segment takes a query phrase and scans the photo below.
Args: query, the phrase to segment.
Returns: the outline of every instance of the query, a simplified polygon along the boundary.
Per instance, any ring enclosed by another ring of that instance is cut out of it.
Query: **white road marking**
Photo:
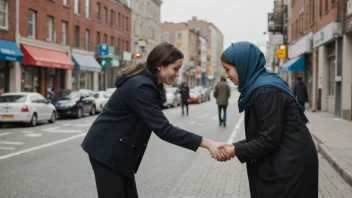
[[[96,119],[88,119],[86,120],[84,121],[86,122],[92,122]]]
[[[201,123],[199,124],[197,125],[199,126],[203,126],[205,125]]]
[[[15,150],[15,148],[11,147],[0,147],[0,150]]]
[[[67,126],[71,126],[71,124],[62,124],[62,126],[65,126],[63,127]]]
[[[204,114],[197,117],[198,118],[203,118],[207,116],[209,114]]]
[[[240,128],[242,121],[243,123],[244,115],[241,115],[241,116],[237,122],[235,126],[234,130],[231,135],[227,142],[229,144],[233,143],[238,131]]]
[[[31,137],[41,137],[42,135],[42,133],[33,133],[31,134],[27,134],[24,136]]]
[[[213,115],[212,120],[216,120],[218,117],[219,116],[214,116]]]
[[[42,129],[42,131],[52,133],[80,133],[84,131],[81,130],[66,130],[62,129],[60,130],[61,127],[52,127],[50,128]]]
[[[196,121],[192,121],[189,123],[194,124],[196,123]]]
[[[4,144],[13,145],[21,145],[25,143],[21,142],[17,142],[5,141],[4,141],[0,141],[0,144]]]
[[[4,133],[0,133],[0,136],[3,136],[11,134],[10,132],[2,132]]]
[[[51,146],[65,142],[82,137],[82,136],[86,135],[86,133],[82,133],[82,134],[75,135],[68,138],[67,138],[60,140],[52,142],[38,146],[27,149],[20,151],[12,153],[6,155],[0,156],[0,160],[6,159],[12,157],[26,153],[37,150]]]
[[[22,133],[28,134],[33,133],[33,131],[22,131]]]
[[[90,123],[86,124],[75,124],[72,126],[77,127],[87,127],[93,125]]]

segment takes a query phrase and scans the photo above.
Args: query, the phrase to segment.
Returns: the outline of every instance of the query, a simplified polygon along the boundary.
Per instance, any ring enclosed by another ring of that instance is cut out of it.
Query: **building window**
[[[63,5],[68,6],[68,0],[63,0]]]
[[[118,39],[118,44],[119,52],[121,52],[121,42],[119,37]]]
[[[115,40],[114,36],[111,36],[111,40],[110,38],[111,42],[110,44],[112,45],[110,46],[113,46],[115,45]]]
[[[62,21],[61,36],[61,43],[63,44],[67,44],[67,31],[68,23],[63,21]]]
[[[320,5],[319,3],[320,7],[319,5],[320,10],[319,14],[321,18],[322,16],[323,8],[322,3],[323,5],[323,0],[320,0]]]
[[[79,7],[80,5],[79,6],[80,2],[79,4],[80,0],[74,0],[74,13],[79,14]]]
[[[79,26],[75,26],[74,33],[74,46],[79,48]]]
[[[121,29],[124,30],[125,29],[124,22],[125,24],[125,19],[124,15],[122,15],[121,24]]]
[[[335,47],[335,42],[330,43],[332,44],[328,44],[327,48],[327,52],[328,70],[328,79],[329,87],[328,94],[330,96],[335,96],[336,88],[335,80],[336,74],[336,64]]]
[[[328,4],[329,0],[325,0],[325,13],[329,12],[328,11]]]
[[[104,23],[107,23],[107,9],[108,8],[104,7],[103,12],[103,19]]]
[[[99,31],[98,30],[96,37],[96,45],[98,46],[99,45],[101,41],[100,38],[101,36]]]
[[[126,30],[127,32],[129,28],[128,23],[129,20],[127,16],[126,18],[126,25],[125,23],[126,27]]]
[[[169,32],[164,32],[163,41],[169,41]]]
[[[118,13],[118,28],[122,27],[120,26],[121,24],[121,15],[122,14]]]
[[[89,30],[86,29],[85,32],[85,38],[84,49],[88,51],[89,51],[89,44],[90,38],[90,34]]]
[[[35,38],[36,36],[36,12],[33,10],[29,10],[28,15],[28,37],[30,37]]]
[[[24,92],[40,92],[40,76],[39,67],[35,67],[25,66],[27,67],[22,67],[21,74],[21,79],[23,79],[21,85],[21,91]]]
[[[88,18],[90,17],[90,0],[85,0],[85,17]]]
[[[181,32],[177,32],[176,35],[176,40],[181,40],[182,38],[182,33]]]
[[[4,28],[7,29],[8,27],[8,0],[0,0],[0,28]]]
[[[315,0],[310,0],[311,12],[311,22],[312,24],[315,20]]]
[[[108,43],[107,38],[107,34],[104,34],[103,40],[104,44]]]
[[[100,20],[100,14],[101,16],[100,11],[100,3],[97,3],[96,6],[96,16],[97,20]]]
[[[335,0],[331,0],[331,6],[333,7],[335,5],[336,1]]]
[[[126,41],[126,51],[129,51],[129,41]]]
[[[47,41],[53,41],[53,30],[54,26],[53,28],[54,18],[51,16],[47,16]]]
[[[116,25],[114,23],[115,19],[114,21],[115,16],[115,12],[112,10],[111,9],[110,19],[111,17],[110,21],[110,25],[112,26]]]

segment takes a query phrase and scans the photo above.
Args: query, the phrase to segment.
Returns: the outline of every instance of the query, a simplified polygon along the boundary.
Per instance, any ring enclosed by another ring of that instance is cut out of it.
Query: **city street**
[[[93,173],[86,153],[81,149],[80,145],[90,125],[96,116],[90,116],[80,119],[59,120],[54,124],[45,124],[32,128],[21,127],[9,128],[1,128],[0,133],[0,198],[50,198],[84,198],[97,197]],[[140,198],[159,198],[186,197],[213,198],[232,197],[249,198],[249,192],[245,164],[239,163],[237,159],[224,163],[217,162],[210,157],[207,151],[201,148],[196,152],[191,151],[172,145],[161,140],[153,134],[136,177],[138,190]],[[174,125],[196,133],[213,140],[223,142],[234,141],[244,138],[243,125],[243,114],[238,114],[237,105],[238,92],[232,92],[232,96],[229,102],[227,128],[218,127],[217,108],[214,98],[209,102],[190,106],[190,116],[182,116],[180,107],[163,110],[165,114]],[[319,197],[348,198],[352,197],[352,189],[323,157],[319,155],[320,165]]]

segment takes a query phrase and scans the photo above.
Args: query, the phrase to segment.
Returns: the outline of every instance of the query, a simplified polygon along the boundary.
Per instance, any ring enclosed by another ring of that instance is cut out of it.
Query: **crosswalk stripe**
[[[3,132],[5,133],[0,133],[0,137],[1,136],[9,135],[11,133],[9,132]]]
[[[17,142],[5,141],[4,141],[0,141],[0,144],[4,144],[13,145],[21,145],[25,143],[21,142]]]
[[[15,150],[15,148],[11,147],[0,147],[0,150]]]

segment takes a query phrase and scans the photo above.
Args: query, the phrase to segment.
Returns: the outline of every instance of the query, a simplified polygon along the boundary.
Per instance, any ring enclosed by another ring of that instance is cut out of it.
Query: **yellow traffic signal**
[[[286,50],[286,45],[280,45],[280,50]]]

